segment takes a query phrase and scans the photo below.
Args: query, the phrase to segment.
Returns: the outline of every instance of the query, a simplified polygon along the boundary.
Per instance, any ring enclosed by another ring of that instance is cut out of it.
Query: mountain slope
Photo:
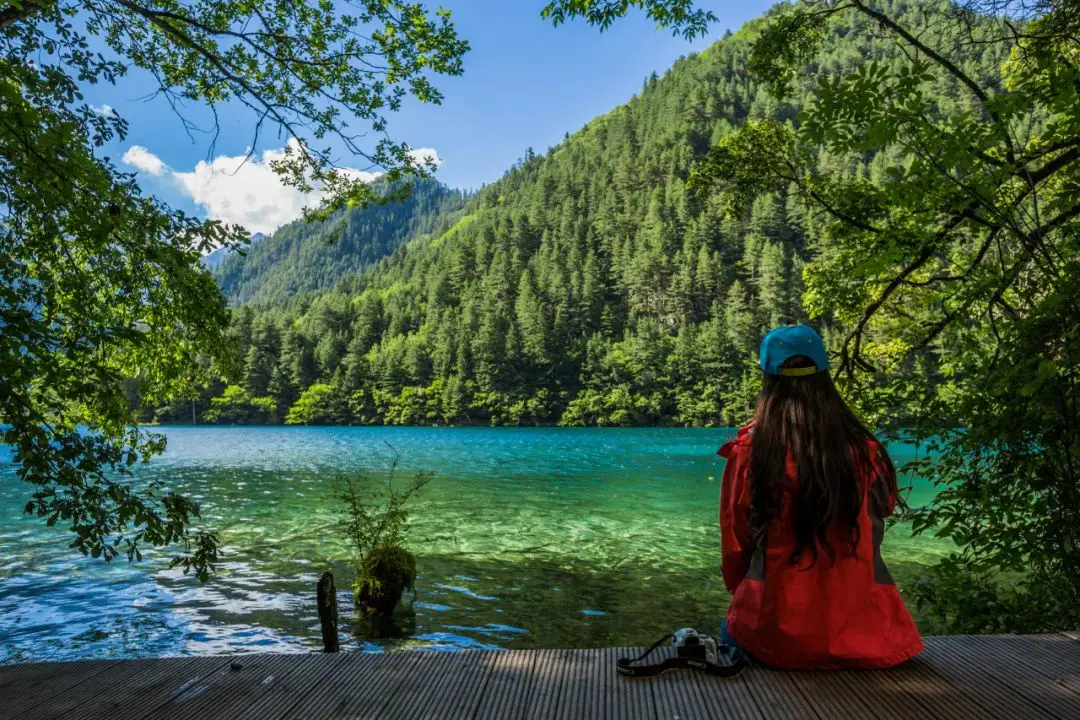
[[[212,272],[221,266],[229,258],[238,256],[236,251],[228,247],[219,247],[201,258],[203,265]],[[250,239],[250,245],[253,247],[268,237],[262,233],[254,233]]]
[[[746,419],[757,393],[754,353],[763,331],[774,324],[801,320],[801,267],[820,248],[817,219],[786,194],[759,197],[745,218],[723,217],[716,199],[689,197],[684,185],[694,164],[714,142],[749,118],[793,118],[814,84],[808,78],[792,104],[780,104],[746,73],[753,24],[695,56],[682,59],[662,78],[650,78],[637,98],[592,122],[543,156],[531,155],[468,201],[457,223],[442,234],[407,242],[391,257],[294,310],[238,313],[236,331],[248,359],[243,389],[227,401],[238,406],[260,396],[272,399],[279,418],[296,422],[564,424],[728,424]],[[811,70],[828,75],[873,58],[898,58],[900,50],[855,15],[844,15]],[[899,157],[837,157],[822,151],[819,164],[877,181]],[[971,72],[994,75],[1002,60],[976,44],[955,60]],[[934,21],[928,4],[885,3],[903,9],[902,22],[916,30]],[[941,113],[961,111],[954,80],[934,79]]]
[[[346,275],[360,271],[392,253],[408,238],[439,230],[447,221],[447,217],[463,205],[467,196],[432,180],[417,181],[408,200],[338,213],[324,222],[293,222],[251,246],[244,255],[230,253],[210,266],[226,298],[232,302],[281,305],[297,295],[330,288]]]

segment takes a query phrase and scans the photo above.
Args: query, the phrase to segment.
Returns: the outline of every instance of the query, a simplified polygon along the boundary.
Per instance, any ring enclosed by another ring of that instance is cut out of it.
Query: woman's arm
[[[748,478],[747,465],[748,448],[733,441],[722,446],[719,454],[727,459],[721,486],[720,518],[722,549],[722,571],[725,585],[732,594],[746,575],[754,549],[745,506],[740,500],[749,496],[744,490]]]
[[[881,455],[884,451],[882,447],[876,443],[870,447],[873,475],[870,480],[869,493],[870,508],[874,514],[883,519],[893,513],[897,500],[894,490],[896,483],[895,471],[890,462],[882,460]]]

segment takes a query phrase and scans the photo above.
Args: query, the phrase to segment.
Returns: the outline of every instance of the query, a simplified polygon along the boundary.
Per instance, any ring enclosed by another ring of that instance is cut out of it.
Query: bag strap
[[[742,653],[738,653],[733,662],[726,664],[716,664],[705,661],[681,657],[670,657],[658,663],[643,665],[634,665],[647,657],[662,644],[674,636],[669,634],[659,640],[638,657],[634,658],[621,658],[617,660],[617,673],[630,677],[652,677],[671,669],[683,669],[687,668],[699,670],[718,677],[733,677],[741,672],[746,666],[746,660]],[[729,649],[729,646],[719,645],[718,653],[723,650],[725,655]]]

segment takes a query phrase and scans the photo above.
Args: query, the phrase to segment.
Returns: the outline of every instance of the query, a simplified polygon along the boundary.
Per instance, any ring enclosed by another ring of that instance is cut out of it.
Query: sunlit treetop
[[[688,40],[706,35],[710,25],[717,21],[716,15],[711,11],[699,8],[694,0],[553,0],[542,9],[542,16],[553,21],[556,26],[575,18],[581,18],[603,30],[609,28],[614,21],[627,15],[631,9],[644,10],[648,17],[656,22],[659,28],[671,30],[675,35],[680,35]]]

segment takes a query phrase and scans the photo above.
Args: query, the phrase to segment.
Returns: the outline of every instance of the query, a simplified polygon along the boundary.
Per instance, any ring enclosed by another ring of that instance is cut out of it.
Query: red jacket
[[[895,501],[884,485],[873,481],[887,470],[878,463],[877,443],[873,444],[874,469],[865,472],[864,504],[859,519],[861,533],[856,555],[839,551],[834,565],[823,550],[813,567],[806,552],[795,567],[789,561],[796,544],[791,525],[791,505],[786,501],[798,487],[793,459],[788,462],[789,483],[780,511],[769,527],[765,551],[755,549],[748,523],[750,503],[749,454],[752,422],[718,451],[727,461],[722,482],[720,515],[724,582],[733,596],[727,612],[728,630],[745,652],[769,666],[787,669],[887,668],[906,661],[924,649],[919,633],[879,553],[884,530],[884,517],[891,514]],[[829,541],[834,548],[843,548],[851,541],[839,529]]]

